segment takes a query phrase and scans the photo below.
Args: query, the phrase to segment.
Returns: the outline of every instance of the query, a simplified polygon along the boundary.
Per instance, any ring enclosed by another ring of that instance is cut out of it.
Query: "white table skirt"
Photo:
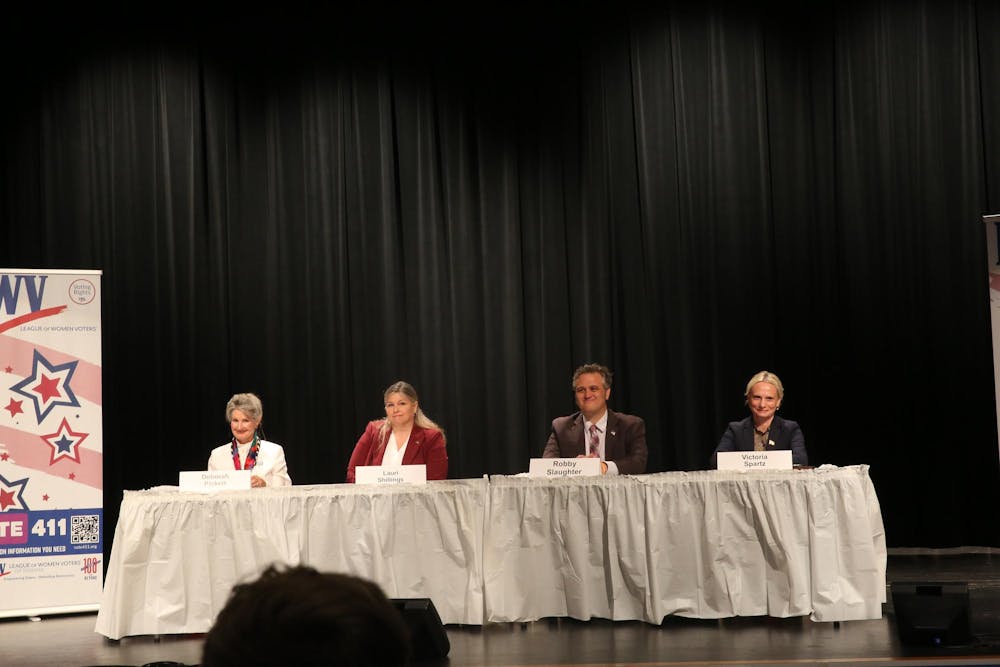
[[[95,630],[111,639],[140,634],[205,633],[228,598],[232,584],[251,579],[272,562],[309,564],[321,570],[348,572],[374,580],[392,598],[431,597],[444,623],[478,624],[559,616],[659,622],[668,614],[709,619],[737,615],[809,616],[818,621],[879,618],[885,597],[886,548],[879,504],[865,466],[797,471],[744,473],[713,471],[562,480],[539,480],[517,477],[431,482],[425,486],[367,487],[348,485],[298,486],[207,495],[158,490],[125,492]]]
[[[881,618],[881,606],[886,600],[886,545],[879,503],[866,466],[802,471],[742,473],[716,471],[656,474],[639,478],[647,488],[645,529],[649,548],[650,620],[658,623],[668,614],[699,618],[759,615],[783,617],[809,614],[815,622]]]
[[[792,616],[809,614],[816,621],[855,620],[881,617],[881,605],[885,600],[886,545],[879,504],[866,466],[795,471],[746,473],[715,471],[661,473],[630,478],[566,479],[543,482],[517,477],[490,478],[490,519],[486,524],[484,568],[487,622],[523,621],[552,616],[659,622],[669,614],[705,619],[750,615]]]
[[[484,560],[485,589],[487,622],[533,620],[544,617],[603,618],[618,620],[647,620],[648,565],[644,515],[645,487],[634,478],[620,477],[559,479],[541,482],[529,478],[493,476],[489,485],[491,518],[487,525]]]
[[[205,633],[226,601],[233,583],[250,580],[271,563],[308,564],[321,570],[352,573],[376,581],[390,598],[430,597],[444,623],[482,624],[483,618],[481,557],[487,496],[485,479],[430,482],[426,485],[373,488],[351,485],[299,486],[204,494],[169,491],[126,491],[123,499],[95,631],[112,639],[130,635]]]

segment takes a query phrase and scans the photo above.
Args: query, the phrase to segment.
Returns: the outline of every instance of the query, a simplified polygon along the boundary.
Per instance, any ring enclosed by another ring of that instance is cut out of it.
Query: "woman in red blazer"
[[[355,466],[425,464],[427,480],[441,480],[447,478],[448,462],[443,429],[427,417],[420,409],[416,390],[409,384],[399,380],[384,391],[385,418],[370,422],[356,444],[347,466],[347,483],[355,483]]]

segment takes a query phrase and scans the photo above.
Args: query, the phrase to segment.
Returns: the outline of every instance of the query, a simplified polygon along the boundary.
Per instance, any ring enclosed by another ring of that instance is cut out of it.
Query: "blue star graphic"
[[[40,424],[54,407],[61,406],[79,407],[80,405],[71,387],[71,380],[79,362],[75,360],[64,364],[53,365],[35,349],[33,353],[32,373],[20,382],[10,387],[11,390],[33,400],[37,421]],[[43,401],[37,392],[30,391],[29,387],[35,386],[41,382],[43,369],[53,376],[66,371],[62,386],[67,398],[63,399],[52,399],[43,409]]]
[[[3,496],[13,501],[15,497],[18,507],[4,503],[4,507],[0,508],[0,512],[7,511],[26,511],[30,510],[25,501],[23,495],[29,478],[26,478],[12,482],[0,475],[0,491],[5,490],[12,490],[16,487],[20,487],[15,494],[9,492]]]
[[[71,453],[71,448],[74,443],[74,441],[70,439],[64,434],[61,439],[54,442],[58,448],[59,453],[65,452],[66,453]]]
[[[88,433],[76,432],[71,429],[68,420],[64,416],[56,432],[39,436],[51,449],[50,465],[54,465],[58,460],[67,459],[80,463],[80,447],[82,443],[89,435]]]

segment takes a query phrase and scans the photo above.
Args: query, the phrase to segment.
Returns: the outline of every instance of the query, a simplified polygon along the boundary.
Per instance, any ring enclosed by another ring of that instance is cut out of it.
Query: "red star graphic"
[[[13,367],[9,365],[5,367],[5,372],[9,374],[10,373],[13,371]]]
[[[40,393],[43,403],[47,401],[51,398],[58,397],[61,395],[58,388],[59,380],[58,378],[49,378],[42,374],[40,383],[31,389]]]
[[[49,500],[49,496],[48,494],[44,494],[42,498],[44,502]]]
[[[16,504],[14,500],[14,491],[8,491],[0,490],[0,511],[5,511],[7,507],[11,506]]]
[[[56,433],[39,436],[52,448],[50,460],[50,466],[60,459],[65,457],[80,464],[80,444],[90,435],[86,433],[78,433],[71,430],[67,419],[64,417]]]
[[[10,412],[12,418],[18,414],[23,413],[22,405],[23,401],[15,401],[12,397],[6,407],[2,408]]]
[[[7,461],[9,458],[9,454],[5,452],[1,454],[0,455],[0,461]]]
[[[75,473],[69,473],[68,478],[74,481],[76,476]]]

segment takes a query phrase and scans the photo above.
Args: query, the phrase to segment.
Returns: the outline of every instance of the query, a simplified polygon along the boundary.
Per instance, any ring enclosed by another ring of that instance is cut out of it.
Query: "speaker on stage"
[[[415,661],[430,659],[437,659],[446,657],[450,650],[450,642],[432,600],[428,598],[414,598],[412,599],[391,599],[392,604],[400,613],[410,632],[411,644],[411,659]]]
[[[945,583],[923,582],[894,582],[890,586],[898,633],[902,644],[912,644],[942,646],[953,646],[971,643],[969,611],[969,596],[967,583],[953,582]]]

